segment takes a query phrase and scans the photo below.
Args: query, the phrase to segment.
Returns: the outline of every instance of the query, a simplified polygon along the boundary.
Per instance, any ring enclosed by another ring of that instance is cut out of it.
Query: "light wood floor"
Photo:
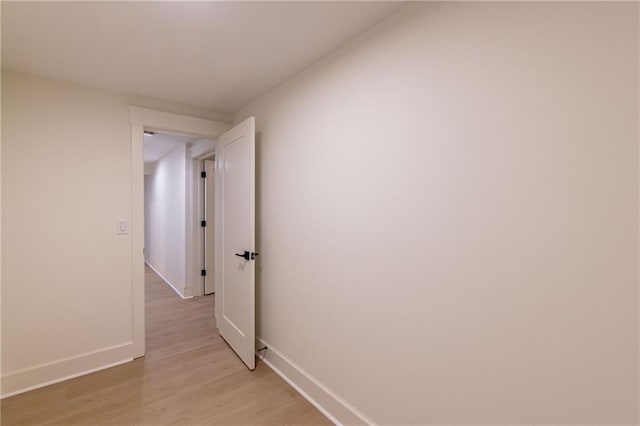
[[[325,417],[263,363],[258,361],[256,371],[250,372],[217,333],[214,317],[214,296],[200,297],[182,301],[151,269],[146,269],[146,315],[147,355],[130,363],[1,400],[1,419],[4,426],[49,424],[64,425],[164,425],[189,424],[199,425],[266,424],[278,425],[287,424],[331,424]]]

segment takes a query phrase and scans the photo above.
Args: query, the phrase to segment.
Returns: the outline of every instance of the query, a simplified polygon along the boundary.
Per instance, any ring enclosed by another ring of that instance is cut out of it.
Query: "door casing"
[[[128,106],[131,129],[131,165],[132,187],[132,204],[130,233],[131,243],[132,278],[132,358],[142,357],[145,353],[145,307],[144,292],[145,288],[144,275],[144,175],[143,140],[143,133],[145,129],[149,129],[197,136],[209,139],[215,139],[234,126],[230,123],[193,117],[134,106]],[[197,233],[192,214],[187,214],[186,218],[187,234],[186,252],[187,282],[192,284],[196,282],[194,275],[194,234]],[[188,179],[187,198],[187,208],[193,208],[193,196],[197,197],[197,188],[193,188],[192,180]],[[192,160],[188,166],[193,164]]]

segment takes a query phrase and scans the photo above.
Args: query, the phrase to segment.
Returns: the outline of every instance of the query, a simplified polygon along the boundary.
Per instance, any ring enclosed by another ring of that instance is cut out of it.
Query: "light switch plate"
[[[120,235],[127,235],[129,232],[129,221],[127,220],[118,220],[117,223],[117,234]]]

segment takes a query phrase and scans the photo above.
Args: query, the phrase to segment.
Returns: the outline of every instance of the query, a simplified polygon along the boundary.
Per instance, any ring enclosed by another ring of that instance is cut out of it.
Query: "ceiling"
[[[2,68],[165,100],[218,112],[233,113],[309,66],[368,28],[401,8],[405,2],[78,2],[12,2],[2,1]]]
[[[197,138],[172,134],[155,132],[154,136],[144,135],[144,163],[147,165],[154,163],[168,153],[180,146],[189,143],[194,142]]]

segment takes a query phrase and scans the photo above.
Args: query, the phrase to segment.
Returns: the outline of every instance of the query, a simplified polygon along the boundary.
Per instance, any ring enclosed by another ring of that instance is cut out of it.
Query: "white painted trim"
[[[209,139],[215,139],[232,127],[231,123],[198,118],[133,106],[128,106],[131,129],[131,155],[132,201],[131,224],[130,228],[132,253],[132,317],[133,339],[133,358],[144,356],[145,352],[145,316],[144,293],[144,165],[143,156],[143,132],[145,127],[160,130],[196,136]],[[194,226],[188,232],[185,245],[185,252],[186,256],[193,254],[187,243],[193,240],[196,230]],[[185,265],[193,264],[193,259],[185,259]],[[187,270],[187,279],[195,278]],[[189,203],[186,208],[192,208]],[[189,286],[191,292],[193,287]]]
[[[5,398],[88,374],[132,361],[133,342],[113,346],[58,360],[8,373],[2,376],[2,394],[1,398]]]
[[[256,348],[267,346],[264,356],[258,358],[282,378],[330,420],[337,425],[352,424],[375,425],[376,423],[328,388],[317,379],[293,362],[263,339],[256,337]]]
[[[135,123],[131,122],[131,162],[132,166],[131,181],[131,224],[130,228],[131,248],[132,317],[133,357],[136,358],[144,356],[146,349],[145,317],[144,306],[145,295],[144,280],[144,231],[145,227],[144,214],[144,137],[143,133],[144,127],[142,123]]]
[[[185,299],[190,299],[194,296],[192,295],[186,296],[182,294],[181,293],[176,287],[174,284],[173,284],[165,277],[152,265],[147,261],[145,259],[145,264],[147,264],[156,274],[162,278],[165,283],[173,289],[175,293],[179,295],[182,299],[187,300]],[[190,288],[191,287],[185,287],[185,293],[187,293],[187,289],[189,289],[189,293],[191,293]]]
[[[173,113],[134,106],[128,106],[130,119],[130,123],[138,123],[150,128],[172,132],[176,132],[207,137],[217,137],[233,126],[229,123],[187,116]]]
[[[24,393],[41,388],[58,383],[100,371],[114,367],[128,363],[134,360],[130,358],[120,361],[99,367],[56,379],[12,392],[7,394],[3,394],[0,399],[11,397],[16,395]]]
[[[637,103],[636,107],[640,108],[640,84],[637,87]],[[640,68],[640,46],[638,46],[638,51],[635,53],[638,53],[637,60],[638,60],[637,64]],[[638,419],[640,419],[640,393],[638,396]],[[640,225],[639,223],[638,231],[638,245],[640,248]],[[640,120],[639,118],[637,123],[638,127],[638,133],[640,136]],[[640,19],[640,6],[637,13],[637,19]],[[638,264],[638,276],[640,276],[640,261]],[[640,308],[637,315],[638,315],[637,321],[638,320],[640,324]],[[638,151],[638,160],[640,164],[640,148]],[[638,302],[640,306],[640,292],[638,292]],[[638,182],[640,188],[640,172],[638,175]],[[640,210],[640,197],[639,199],[638,206]],[[640,338],[637,343],[640,347]],[[638,215],[638,219],[640,223],[640,214]],[[638,357],[638,362],[640,365],[640,357]]]

